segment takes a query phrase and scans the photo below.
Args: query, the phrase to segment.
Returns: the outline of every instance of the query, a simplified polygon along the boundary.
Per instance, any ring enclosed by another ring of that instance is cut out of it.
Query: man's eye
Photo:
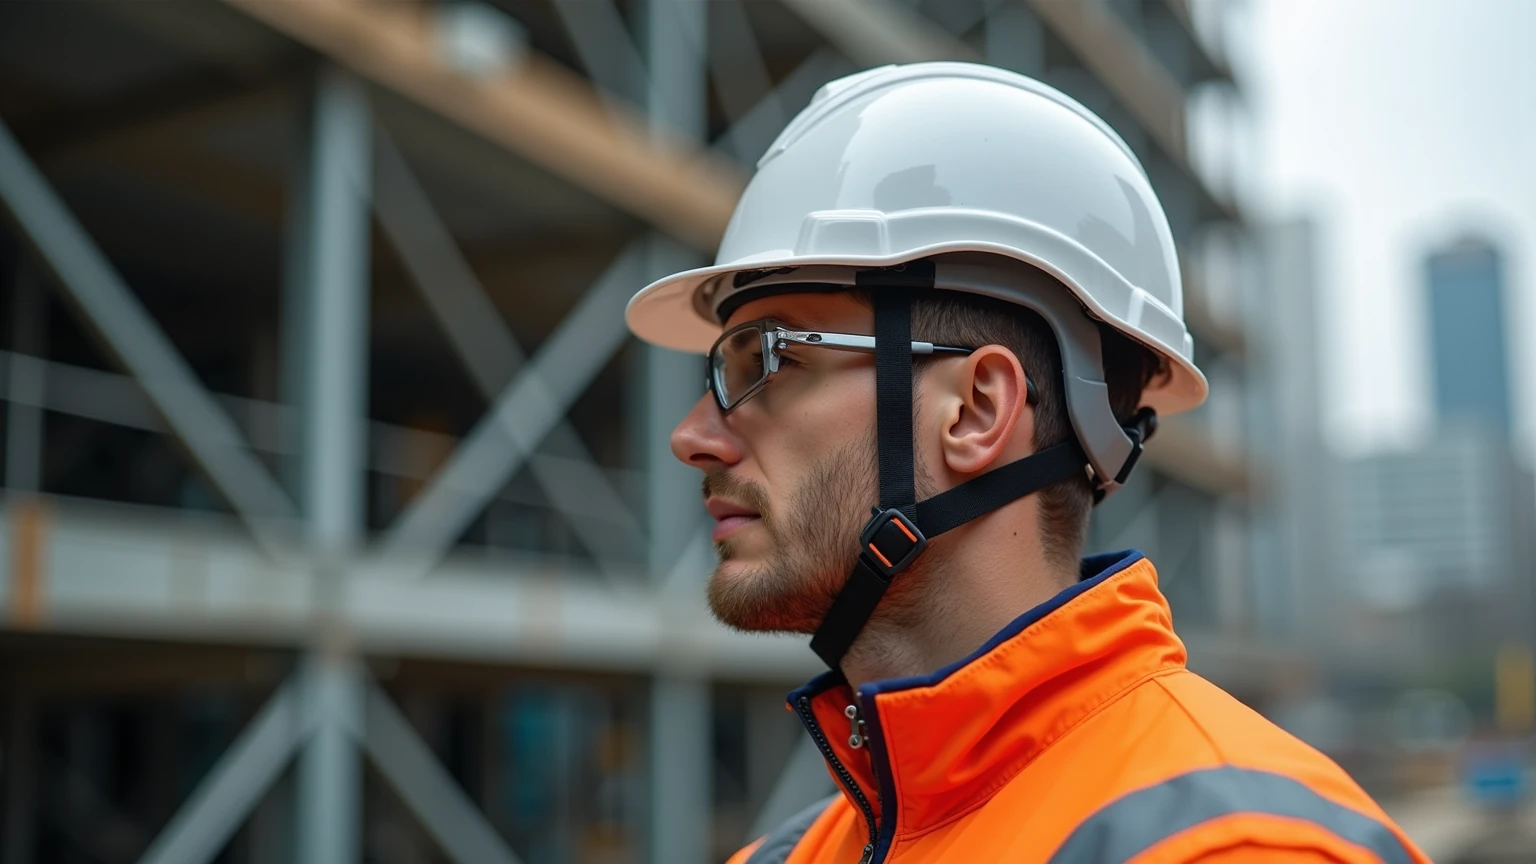
[[[799,366],[803,365],[801,361],[792,355],[781,352],[778,355],[779,365],[781,369],[787,366]]]

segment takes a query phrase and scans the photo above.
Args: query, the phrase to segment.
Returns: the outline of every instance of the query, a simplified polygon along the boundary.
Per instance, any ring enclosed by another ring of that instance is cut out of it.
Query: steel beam
[[[776,134],[787,125],[790,115],[770,75],[744,4],[739,1],[711,4],[708,24],[710,37],[705,53],[714,87],[732,129],[761,105],[762,110],[757,121]],[[752,141],[760,136],[747,132],[736,134],[729,130],[724,137],[737,159],[745,164],[755,164],[769,140],[763,140],[763,148],[753,152]]]
[[[693,675],[662,674],[653,679],[650,702],[650,801],[651,812],[650,861],[659,864],[701,864],[709,860],[711,767],[711,717],[708,679]]]
[[[609,360],[628,335],[623,320],[623,306],[634,289],[644,243],[636,243],[621,253],[499,397],[426,489],[418,493],[378,545],[380,562],[396,561],[407,575],[422,575],[440,559],[476,515],[517,470]]]
[[[672,569],[702,519],[699,503],[697,473],[676,460],[670,450],[670,432],[699,397],[703,365],[699,357],[646,344],[644,348],[642,424],[638,440],[643,448],[641,463],[646,469],[651,546],[649,564],[655,581]],[[698,141],[706,134],[707,76],[704,41],[709,5],[699,0],[647,0],[644,18],[645,55],[650,69],[647,103],[654,135],[681,134]],[[658,236],[651,239],[648,267],[652,278],[702,265],[699,254]]]
[[[697,394],[686,382],[697,379],[698,358],[648,345],[642,348],[640,428],[638,462],[646,470],[650,543],[649,566],[653,580],[668,572],[688,539],[696,478],[671,457],[668,441],[673,424],[689,409]],[[703,138],[706,122],[705,32],[707,28],[706,5],[698,0],[648,0],[641,19],[648,77],[644,97],[654,135],[662,138],[679,134],[694,140]],[[611,0],[593,0],[579,4],[586,10],[582,13],[566,12],[566,24],[590,72],[600,85],[612,90],[633,85],[618,78],[625,70],[605,61],[606,54],[634,46]],[[697,265],[696,255],[656,236],[648,243],[646,270],[652,277]]]
[[[205,777],[140,859],[140,864],[205,864],[213,859],[284,768],[304,737],[301,696],[296,682],[290,681],[281,686]]]
[[[676,590],[663,595],[634,585],[621,591],[584,565],[513,554],[456,556],[443,562],[429,580],[401,581],[387,560],[374,569],[361,562],[352,572],[344,616],[360,651],[389,656],[412,656],[574,671],[645,673],[686,663],[704,676],[787,683],[814,675],[818,661],[799,638],[736,635],[710,620],[694,580],[707,571],[712,553],[704,541]],[[48,528],[36,541],[37,555],[49,561],[47,616],[37,626],[43,632],[198,644],[308,646],[316,614],[312,574],[294,562],[281,567],[266,560],[223,520],[182,513],[170,519],[127,504],[64,500],[53,502]],[[0,509],[0,542],[17,534],[18,508]]]
[[[0,399],[32,405],[43,410],[151,432],[170,434],[170,430],[131,376],[39,359],[33,364],[42,372],[42,389],[14,388],[10,383],[15,356],[0,350]],[[562,502],[572,517],[592,524],[596,530],[624,533],[639,529],[614,521],[617,515],[603,497],[631,479],[625,476],[629,469],[602,469],[588,462],[540,451],[530,461],[562,479]],[[413,480],[430,480],[437,466],[435,454],[449,454],[461,440],[451,435],[374,421],[369,423],[368,469],[384,475]],[[247,433],[253,450],[289,458],[299,452],[299,445],[287,433],[293,413],[286,405],[216,393],[213,395]],[[504,487],[499,500],[543,507],[547,499],[523,493],[518,486]],[[602,471],[601,489],[588,477],[591,471]]]
[[[454,779],[444,769],[389,698],[375,687],[370,687],[366,699],[366,719],[362,741],[368,757],[454,864],[519,864],[519,860]]]
[[[647,0],[641,20],[645,45],[644,54],[649,72],[646,109],[653,140],[660,145],[679,136],[694,145],[703,140],[707,127],[707,75],[705,37],[710,4],[702,0]]]
[[[646,97],[643,87],[649,78],[645,63],[616,6],[609,0],[555,0],[554,7],[563,23],[578,57],[592,79],[602,90],[626,101],[631,111],[640,108]]]
[[[4,126],[0,122],[0,199],[102,341],[144,388],[153,403],[218,489],[270,553],[279,548],[270,519],[292,517],[294,506],[267,470],[249,453],[236,427],[212,398],[86,232],[80,226]]]
[[[364,83],[342,70],[327,67],[317,76],[307,219],[310,246],[303,257],[305,277],[303,333],[307,382],[302,411],[304,470],[303,507],[311,544],[333,554],[347,554],[359,540],[363,527],[365,425],[367,413],[367,370],[371,191],[372,125]]]
[[[697,669],[682,667],[657,671],[650,684],[650,860],[659,864],[704,864],[709,858],[713,741],[710,684]],[[643,424],[639,435],[648,482],[648,513],[650,517],[650,567],[653,585],[675,568],[702,520],[697,473],[672,457],[669,440],[672,429],[697,399],[703,365],[698,357],[649,345],[644,348]],[[649,0],[642,6],[645,55],[650,71],[647,106],[654,136],[680,134],[701,142],[706,134],[707,74],[705,42],[709,5],[701,0]],[[649,266],[652,277],[701,265],[699,254],[655,235],[651,240]],[[664,616],[688,608],[664,604]]]
[[[309,245],[301,254],[303,281],[301,325],[305,376],[302,406],[302,484],[306,533],[314,572],[316,626],[313,646],[303,674],[305,719],[314,732],[298,763],[296,860],[302,864],[352,864],[361,860],[362,773],[355,739],[362,715],[362,672],[352,657],[351,638],[343,620],[347,569],[364,535],[368,347],[373,134],[370,108],[364,83],[347,71],[327,66],[317,74],[314,96],[307,207],[303,217]]]
[[[422,295],[483,395],[493,400],[527,358],[415,178],[406,160],[382,129],[376,137],[377,179],[375,203],[380,222]],[[625,501],[600,469],[572,424],[562,416],[553,426],[539,452],[530,457],[529,466],[535,480],[603,570],[611,574],[639,557],[646,541],[642,530]]]
[[[340,651],[322,649],[313,653],[300,673],[303,721],[311,735],[300,757],[297,775],[297,847],[295,860],[301,864],[350,864],[361,861],[362,774],[357,742],[363,723],[364,687],[362,673],[356,662]]]

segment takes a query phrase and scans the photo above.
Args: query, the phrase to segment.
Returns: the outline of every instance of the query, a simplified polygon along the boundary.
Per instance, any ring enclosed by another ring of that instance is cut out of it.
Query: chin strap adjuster
[[[864,563],[887,581],[907,568],[928,545],[928,539],[913,521],[899,509],[893,508],[882,510],[874,508],[872,518],[860,534],[861,557],[865,559]]]

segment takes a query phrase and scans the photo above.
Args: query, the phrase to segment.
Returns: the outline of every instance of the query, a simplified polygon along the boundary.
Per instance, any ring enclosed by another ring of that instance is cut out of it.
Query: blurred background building
[[[982,60],[1043,79],[1102,115],[1137,152],[1166,208],[1183,256],[1186,312],[1213,395],[1200,412],[1166,421],[1136,477],[1094,517],[1093,547],[1142,547],[1157,563],[1195,667],[1261,710],[1305,720],[1334,676],[1381,676],[1366,664],[1338,664],[1364,619],[1439,602],[1434,592],[1496,583],[1521,530],[1480,522],[1504,452],[1466,443],[1359,465],[1358,499],[1337,503],[1318,425],[1314,226],[1255,226],[1237,202],[1239,137],[1192,135],[1193,103],[1242,105],[1226,56],[1225,5],[1169,0],[721,0],[351,0],[122,3],[0,3],[0,354],[5,496],[0,518],[0,767],[5,779],[1,862],[715,862],[831,785],[781,698],[818,667],[802,640],[733,636],[708,618],[701,587],[714,559],[693,476],[670,459],[665,436],[696,396],[700,360],[638,345],[623,328],[622,304],[652,277],[708,260],[754,161],[825,81],[871,65],[937,59]],[[1456,381],[1500,369],[1497,253],[1468,245],[1433,259],[1431,298],[1448,342],[1470,339],[1477,351],[1444,358],[1443,406],[1509,413],[1507,387],[1468,392]],[[1342,560],[1414,572],[1412,603],[1355,591]],[[1459,492],[1425,501],[1394,488],[1441,480]]]
[[[1427,311],[1434,411],[1433,428],[1416,446],[1348,460],[1333,487],[1340,557],[1332,569],[1350,589],[1333,608],[1345,611],[1333,642],[1339,662],[1379,673],[1404,684],[1444,688],[1472,707],[1485,722],[1494,719],[1496,696],[1494,658],[1500,645],[1530,646],[1536,637],[1536,482],[1515,449],[1505,275],[1500,251],[1487,239],[1465,236],[1424,257],[1421,293]]]
[[[1488,239],[1466,237],[1426,256],[1425,267],[1433,359],[1436,414],[1442,423],[1481,426],[1485,434],[1508,440],[1514,437],[1510,361],[1505,331],[1507,301],[1502,254]]]

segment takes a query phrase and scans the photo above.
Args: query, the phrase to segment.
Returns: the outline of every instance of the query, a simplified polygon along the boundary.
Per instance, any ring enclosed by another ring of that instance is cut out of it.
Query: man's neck
[[[1065,574],[1047,563],[1032,532],[1014,530],[1015,520],[983,519],[933,543],[918,566],[895,578],[898,583],[907,578],[908,586],[896,586],[840,664],[846,678],[856,688],[871,681],[927,674],[970,655],[1014,619],[1072,584],[1078,576],[1075,568]]]

